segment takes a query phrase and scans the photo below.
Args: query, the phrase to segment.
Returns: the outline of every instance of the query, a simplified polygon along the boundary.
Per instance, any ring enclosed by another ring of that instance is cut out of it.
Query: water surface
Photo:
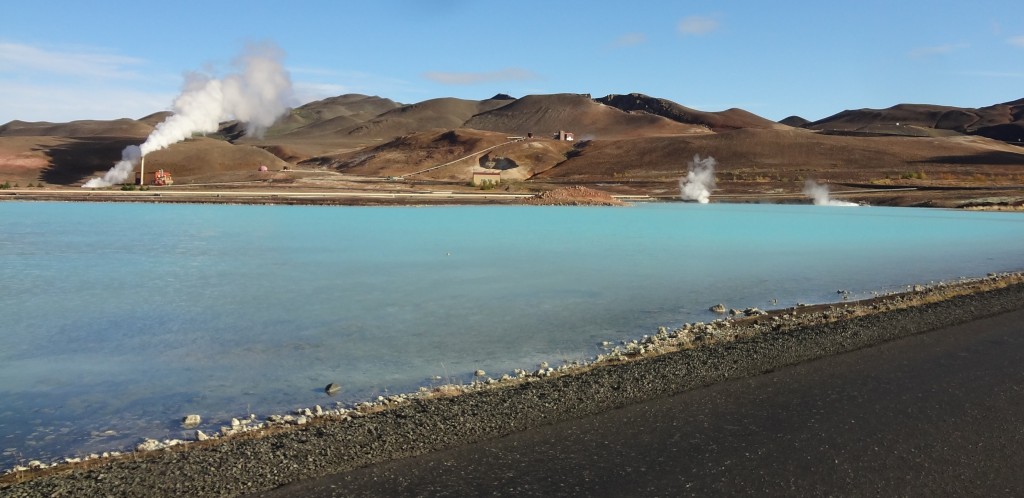
[[[0,451],[0,468],[31,458],[47,459],[132,446],[143,437],[187,437],[177,424],[186,413],[202,414],[205,429],[214,430],[234,415],[279,413],[316,404],[348,403],[452,380],[465,380],[478,368],[496,377],[515,368],[583,359],[596,354],[598,342],[635,337],[681,323],[715,318],[706,308],[719,302],[735,308],[835,301],[841,289],[862,297],[873,291],[1024,268],[1024,218],[1018,214],[896,208],[849,208],[744,204],[641,204],[627,208],[512,207],[340,207],[0,202]],[[330,381],[344,386],[341,395],[329,399],[321,390]]]

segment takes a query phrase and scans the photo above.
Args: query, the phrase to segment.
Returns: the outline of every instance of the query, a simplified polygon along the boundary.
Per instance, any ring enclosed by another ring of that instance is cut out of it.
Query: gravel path
[[[756,375],[786,365],[860,348],[877,343],[1021,308],[1024,303],[1024,284],[1018,282],[1003,288],[954,297],[938,302],[815,325],[784,327],[770,317],[761,317],[734,341],[618,362],[609,362],[570,374],[509,384],[455,396],[413,400],[372,414],[341,421],[315,417],[308,425],[277,428],[259,435],[251,434],[92,462],[35,476],[7,475],[0,484],[0,495],[14,497],[41,496],[233,496],[268,490],[293,481],[331,474],[362,466],[497,437],[530,428],[584,416],[712,384],[722,380]]]

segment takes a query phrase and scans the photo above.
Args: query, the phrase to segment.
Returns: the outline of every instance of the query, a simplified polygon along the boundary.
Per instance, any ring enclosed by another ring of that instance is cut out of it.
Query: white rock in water
[[[186,429],[191,429],[197,427],[201,423],[201,419],[200,415],[196,414],[191,414],[184,417],[182,421],[182,426]]]
[[[210,438],[209,437],[209,436],[204,433],[204,432],[200,430],[196,430],[196,432],[195,437],[197,441],[204,441]]]
[[[333,383],[329,383],[325,388],[325,393],[332,396],[340,392],[341,388],[340,384]]]
[[[144,452],[147,451],[152,451],[163,448],[163,445],[159,441],[151,439],[146,439],[136,447],[136,450]]]
[[[474,373],[474,375],[478,377],[482,377],[486,375],[486,372],[483,370],[476,370]]]
[[[230,422],[231,426],[234,427],[241,425],[241,422],[236,418],[232,418]]]

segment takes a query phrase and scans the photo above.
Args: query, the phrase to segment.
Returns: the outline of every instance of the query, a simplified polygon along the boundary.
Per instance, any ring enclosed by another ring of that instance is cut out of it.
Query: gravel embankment
[[[1003,288],[954,297],[937,302],[812,325],[767,315],[751,319],[757,323],[728,327],[735,340],[621,361],[609,361],[566,374],[507,383],[455,396],[413,400],[344,421],[320,417],[303,426],[279,427],[260,434],[247,433],[239,436],[91,462],[65,469],[49,469],[42,475],[7,475],[0,484],[0,495],[13,497],[46,496],[234,496],[270,489],[292,481],[335,473],[361,466],[496,437],[561,420],[576,418],[734,378],[755,375],[787,365],[848,351],[956,323],[961,323],[1019,308],[1024,304],[1024,283],[1016,282]],[[830,316],[857,315],[837,305]],[[886,308],[869,302],[860,306],[860,310]],[[823,317],[828,307],[805,312]]]

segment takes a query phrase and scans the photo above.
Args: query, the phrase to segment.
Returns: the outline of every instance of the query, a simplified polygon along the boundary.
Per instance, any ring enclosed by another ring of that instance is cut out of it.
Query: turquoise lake
[[[835,301],[840,288],[858,297],[924,283],[1024,269],[1024,215],[924,209],[790,205],[654,203],[621,208],[505,206],[400,207],[344,207],[2,202],[0,212],[0,469],[31,459],[44,460],[133,447],[143,438],[191,437],[178,426],[184,414],[200,413],[210,433],[237,415],[282,413],[316,404],[351,403],[449,381],[468,381],[477,368],[495,377],[516,369],[590,358],[599,352],[598,344],[654,333],[658,327],[715,319],[708,306],[768,308]],[[341,394],[328,398],[322,388],[331,381],[343,385]]]

